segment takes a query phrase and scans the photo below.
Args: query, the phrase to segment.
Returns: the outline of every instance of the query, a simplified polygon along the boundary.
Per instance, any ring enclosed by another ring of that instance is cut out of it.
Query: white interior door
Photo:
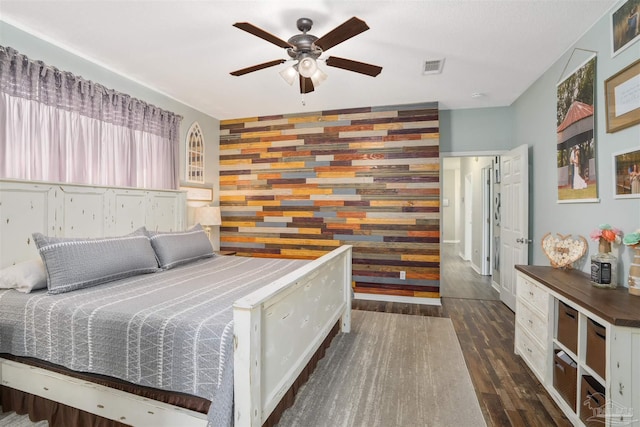
[[[528,145],[522,145],[501,156],[501,166],[502,218],[500,228],[501,244],[501,286],[500,299],[515,313],[516,278],[515,265],[520,264],[528,265],[528,246],[530,242],[528,232],[529,228],[528,219],[529,214],[528,169]]]

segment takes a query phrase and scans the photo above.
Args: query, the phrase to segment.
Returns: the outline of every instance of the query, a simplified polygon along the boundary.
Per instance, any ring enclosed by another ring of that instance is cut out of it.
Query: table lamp
[[[211,226],[221,225],[221,216],[220,207],[208,206],[204,206],[196,208],[195,213],[195,223],[199,223],[205,228],[206,232],[210,238]]]

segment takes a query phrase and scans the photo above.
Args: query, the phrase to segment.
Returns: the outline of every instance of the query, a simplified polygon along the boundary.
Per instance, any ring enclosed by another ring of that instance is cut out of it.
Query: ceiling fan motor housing
[[[307,33],[311,28],[313,24],[312,20],[308,18],[301,18],[297,20],[297,28],[303,33],[292,36],[287,42],[294,46],[293,48],[287,48],[287,52],[290,57],[296,59],[300,59],[300,56],[310,56],[316,59],[322,54],[322,49],[321,49],[313,44],[319,38],[315,36]]]

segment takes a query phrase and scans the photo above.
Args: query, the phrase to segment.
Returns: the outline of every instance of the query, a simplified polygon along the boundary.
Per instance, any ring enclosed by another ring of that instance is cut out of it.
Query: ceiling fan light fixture
[[[318,67],[311,77],[310,77],[313,83],[314,87],[317,87],[323,82],[327,79],[328,75],[325,73],[319,68]]]
[[[298,63],[298,71],[302,76],[306,78],[310,78],[318,70],[317,64],[315,59],[309,56],[302,58]]]
[[[368,25],[360,19],[354,16],[319,38],[309,33],[313,24],[313,20],[306,18],[300,18],[297,22],[298,29],[302,33],[293,35],[286,41],[248,22],[236,22],[233,26],[286,50],[287,54],[295,64],[278,72],[289,85],[293,85],[294,81],[298,79],[301,95],[314,91],[313,89],[329,77],[326,73],[319,69],[317,61],[324,61],[324,65],[375,77],[382,71],[382,67],[344,58],[332,57],[320,59],[325,51],[369,29]],[[286,59],[278,59],[230,72],[234,76],[240,76],[285,63]]]
[[[295,66],[289,66],[283,70],[279,72],[279,73],[282,77],[289,85],[293,85],[294,81],[296,81],[298,73],[294,67]]]

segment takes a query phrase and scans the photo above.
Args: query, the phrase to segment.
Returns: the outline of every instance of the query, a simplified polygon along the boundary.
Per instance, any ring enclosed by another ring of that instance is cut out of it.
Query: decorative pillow
[[[157,232],[147,231],[150,240],[159,262],[160,267],[164,269],[169,269],[179,265],[214,256],[215,255],[210,241],[200,224],[197,224],[187,231],[179,232]]]
[[[20,292],[29,293],[33,290],[43,289],[47,287],[47,280],[45,268],[41,259],[36,258],[30,260],[24,261],[0,270],[0,289],[15,289]]]
[[[49,237],[39,233],[33,233],[33,237],[47,271],[48,294],[58,294],[92,286],[140,274],[151,273],[158,271],[157,260],[143,226],[129,235],[118,237],[90,239],[86,238],[67,238]]]

